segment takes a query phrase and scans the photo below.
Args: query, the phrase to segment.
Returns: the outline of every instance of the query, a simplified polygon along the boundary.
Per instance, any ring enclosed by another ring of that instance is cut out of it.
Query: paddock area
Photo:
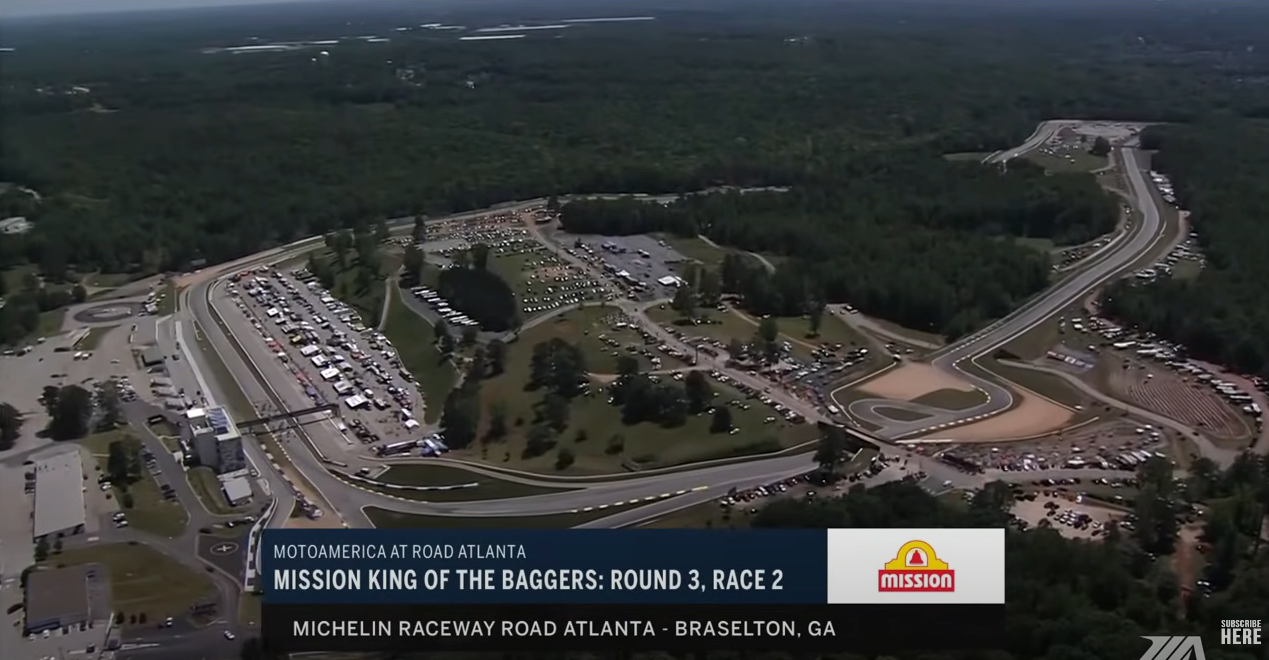
[[[1166,368],[1121,358],[1112,362],[1106,375],[1111,392],[1120,398],[1195,428],[1216,440],[1228,442],[1248,442],[1254,432],[1246,417],[1223,400],[1207,386],[1190,377],[1183,376]]]

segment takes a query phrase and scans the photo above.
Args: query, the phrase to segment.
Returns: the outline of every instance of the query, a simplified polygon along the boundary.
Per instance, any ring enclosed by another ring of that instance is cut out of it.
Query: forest
[[[1147,462],[1138,473],[1140,489],[1132,504],[1138,523],[1131,531],[1112,526],[1103,541],[1068,540],[1052,529],[1033,528],[1020,532],[1007,511],[1017,496],[1013,486],[1000,482],[989,483],[967,503],[933,496],[916,484],[893,482],[866,490],[858,483],[842,496],[816,499],[781,499],[767,505],[749,520],[755,528],[887,528],[1006,527],[1006,623],[994,647],[977,651],[899,653],[876,660],[1117,660],[1139,658],[1148,646],[1142,635],[1201,635],[1208,660],[1252,660],[1263,657],[1263,647],[1219,646],[1220,619],[1261,618],[1269,609],[1269,548],[1258,538],[1265,512],[1269,507],[1269,460],[1246,453],[1224,472],[1205,459],[1196,461],[1185,481],[1174,481],[1170,464],[1162,460]],[[1212,548],[1203,556],[1206,566],[1199,575],[1214,585],[1209,597],[1181,582],[1171,560],[1178,516],[1195,503],[1202,503],[1201,541]],[[528,649],[518,654],[366,654],[366,660],[589,660],[600,656],[589,654],[535,654]],[[703,656],[715,660],[866,660],[844,648],[841,653],[812,656],[783,653],[712,652]],[[702,655],[661,653],[616,655],[624,660],[688,660]],[[270,657],[255,640],[243,646],[242,660],[265,660]]]
[[[1265,173],[1269,171],[1269,121],[1224,121],[1153,128],[1142,139],[1159,150],[1153,160],[1153,168],[1170,176],[1177,193],[1179,206],[1190,211],[1189,221],[1206,257],[1206,267],[1193,279],[1163,278],[1146,286],[1124,282],[1105,291],[1102,307],[1109,315],[1183,344],[1192,356],[1222,364],[1244,373],[1269,377],[1269,301],[1265,287],[1269,279],[1269,236],[1264,229],[1265,201],[1269,196]]]
[[[511,41],[462,43],[424,31],[394,33],[390,43],[342,42],[319,59],[311,50],[230,55],[203,50],[247,43],[252,34],[274,39],[338,39],[350,18],[368,32],[440,19],[474,25],[555,17],[577,11],[570,3],[548,2],[509,9],[506,3],[449,4],[442,17],[418,3],[332,4],[308,16],[279,10],[176,12],[127,20],[12,22],[6,28],[5,78],[0,103],[0,181],[24,185],[39,194],[31,235],[0,237],[0,268],[27,259],[49,272],[151,272],[186,269],[380,218],[436,214],[556,193],[681,192],[717,184],[786,185],[843,171],[860,154],[901,145],[929,155],[966,151],[989,152],[1019,143],[1042,118],[1071,117],[1190,121],[1214,111],[1246,116],[1269,115],[1269,88],[1245,83],[1266,65],[1264,50],[1225,45],[1254,43],[1269,19],[1264,5],[1221,0],[1228,12],[1127,0],[1110,7],[1090,2],[968,2],[732,3],[606,2],[606,12],[657,15],[657,21],[593,27]]]
[[[705,235],[717,243],[783,258],[773,277],[756,262],[745,272],[724,274],[725,291],[741,294],[746,307],[757,315],[800,316],[818,303],[851,303],[866,313],[911,327],[955,338],[1011,311],[1020,302],[1048,285],[1050,268],[1047,255],[1008,240],[1012,237],[1046,238],[1060,245],[1081,244],[1112,230],[1118,218],[1118,205],[1085,174],[1050,175],[1026,162],[1012,162],[1006,171],[976,163],[952,162],[931,154],[876,150],[837,162],[831,170],[818,172],[786,191],[735,191],[683,196],[666,207],[634,199],[571,201],[562,207],[562,226],[572,233],[620,235],[664,231],[683,236]]]

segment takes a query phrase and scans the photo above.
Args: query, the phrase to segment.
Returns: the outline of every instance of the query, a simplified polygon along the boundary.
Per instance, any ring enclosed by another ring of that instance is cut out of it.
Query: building
[[[34,570],[27,576],[24,597],[24,610],[25,614],[24,631],[25,635],[35,635],[49,630],[64,629],[75,627],[101,627],[104,631],[111,617],[108,601],[108,582],[105,569],[96,563],[49,570]]]
[[[222,474],[219,478],[223,494],[230,506],[240,506],[249,502],[252,497],[252,488],[246,470],[240,470],[232,473]]]
[[[158,347],[151,347],[144,350],[141,355],[142,364],[145,368],[163,365],[165,361],[163,354]]]
[[[31,230],[34,225],[24,217],[19,216],[0,220],[0,234],[12,235],[25,233]]]
[[[212,468],[218,475],[246,469],[246,461],[241,437],[228,412],[223,407],[214,406],[205,409],[199,408],[190,409],[186,413],[194,453],[200,465]]]
[[[84,532],[86,521],[83,466],[80,451],[70,451],[34,461],[34,483],[33,539],[38,543],[42,539],[47,539],[50,543],[59,538]]]

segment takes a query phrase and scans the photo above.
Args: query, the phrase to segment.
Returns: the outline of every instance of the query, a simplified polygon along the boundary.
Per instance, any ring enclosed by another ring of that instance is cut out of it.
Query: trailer
[[[407,440],[376,447],[376,453],[380,456],[388,456],[397,455],[411,451],[419,445],[419,441],[415,440]]]

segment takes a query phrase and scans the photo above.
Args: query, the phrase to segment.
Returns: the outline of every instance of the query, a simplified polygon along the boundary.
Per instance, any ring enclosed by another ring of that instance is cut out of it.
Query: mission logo
[[[880,592],[955,592],[955,573],[946,562],[940,560],[932,547],[924,541],[915,540],[904,543],[893,560],[886,563],[883,569],[879,571],[879,579],[878,588]]]

